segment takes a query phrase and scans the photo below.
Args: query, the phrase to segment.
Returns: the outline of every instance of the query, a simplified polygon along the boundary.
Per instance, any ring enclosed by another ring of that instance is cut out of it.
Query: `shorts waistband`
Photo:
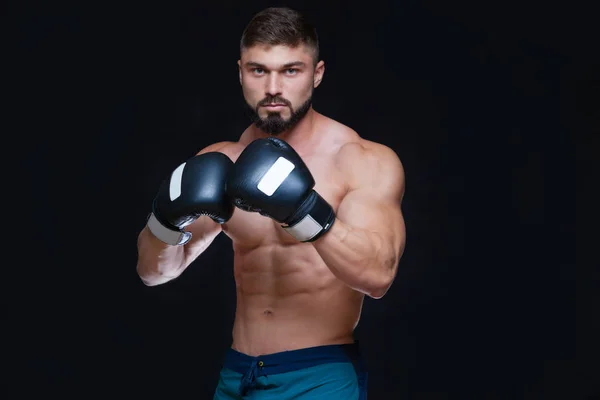
[[[310,367],[326,363],[345,362],[349,362],[355,364],[361,364],[361,359],[358,347],[358,343],[334,345],[326,345],[262,355],[254,357],[237,351],[231,348],[227,351],[224,361],[224,367],[244,375],[250,367],[256,366],[261,369],[264,375],[283,373]]]

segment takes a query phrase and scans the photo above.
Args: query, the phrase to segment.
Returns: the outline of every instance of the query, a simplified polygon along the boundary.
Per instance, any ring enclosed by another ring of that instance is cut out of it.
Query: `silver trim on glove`
[[[152,234],[161,241],[167,244],[172,245],[184,245],[191,239],[192,235],[190,232],[180,231],[175,231],[166,227],[160,223],[153,213],[151,213],[147,222],[147,225]]]
[[[302,242],[310,240],[322,230],[325,228],[317,222],[309,213],[296,224],[292,226],[283,226],[284,231],[285,230],[296,239]]]

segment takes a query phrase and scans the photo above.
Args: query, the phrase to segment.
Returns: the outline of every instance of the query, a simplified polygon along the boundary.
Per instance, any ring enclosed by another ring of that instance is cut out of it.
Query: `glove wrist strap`
[[[169,245],[184,245],[191,239],[192,235],[190,232],[180,231],[176,231],[166,227],[159,221],[153,213],[151,213],[147,221],[147,225],[152,234],[161,241]]]
[[[316,240],[325,234],[331,227],[335,221],[336,216],[330,204],[321,197],[317,192],[313,190],[310,196],[300,208],[307,208],[304,212],[304,216],[298,220],[286,226],[282,226],[288,233],[301,242],[311,242]]]

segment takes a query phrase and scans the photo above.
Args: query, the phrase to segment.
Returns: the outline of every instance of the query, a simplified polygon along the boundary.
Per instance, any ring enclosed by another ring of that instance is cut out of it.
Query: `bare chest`
[[[290,245],[297,244],[297,241],[281,228],[278,222],[257,213],[247,212],[236,208],[232,217],[223,227],[225,234],[231,238],[235,247],[250,249],[264,245],[273,244]],[[346,185],[341,172],[335,166],[331,160],[323,156],[316,156],[303,159],[315,179],[315,189],[336,211],[346,191]]]

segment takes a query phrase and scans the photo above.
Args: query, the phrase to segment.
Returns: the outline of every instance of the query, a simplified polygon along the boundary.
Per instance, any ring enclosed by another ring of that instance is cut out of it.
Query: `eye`
[[[298,73],[299,71],[298,69],[294,68],[288,68],[286,71],[288,75],[294,75]]]
[[[261,68],[256,67],[258,68],[254,68],[253,67],[252,72],[258,75],[260,75],[265,71]]]

